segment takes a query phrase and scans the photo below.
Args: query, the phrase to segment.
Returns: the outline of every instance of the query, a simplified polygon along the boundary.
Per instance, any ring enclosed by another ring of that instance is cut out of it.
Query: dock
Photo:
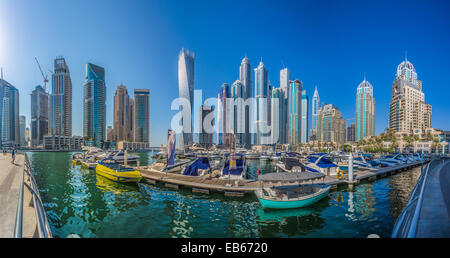
[[[200,193],[209,194],[212,192],[223,192],[225,196],[237,196],[241,197],[248,193],[251,193],[261,187],[261,183],[257,180],[240,180],[240,181],[224,179],[206,176],[199,177],[182,175],[173,173],[167,173],[149,169],[146,167],[137,167],[137,169],[142,175],[146,182],[152,184],[162,183],[167,187],[175,189],[178,189],[182,187],[190,187],[194,193]],[[352,181],[348,180],[348,175],[344,175],[343,179],[339,179],[335,176],[326,176],[322,182],[332,185],[334,190],[339,185],[350,185],[352,186],[359,183],[364,180],[373,180],[395,174],[416,167],[421,166],[422,162],[414,162],[407,164],[402,164],[397,166],[372,169],[373,168],[368,169],[356,170],[353,174],[354,179]],[[271,183],[264,183],[265,186],[274,185]]]

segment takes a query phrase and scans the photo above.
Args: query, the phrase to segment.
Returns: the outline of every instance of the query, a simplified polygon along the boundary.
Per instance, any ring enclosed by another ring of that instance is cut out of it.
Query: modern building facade
[[[43,144],[44,136],[49,133],[49,119],[48,121],[49,113],[49,96],[42,86],[37,85],[31,94],[31,146],[37,146]]]
[[[185,145],[191,145],[193,142],[193,128],[192,124],[193,116],[193,105],[194,83],[194,53],[191,53],[183,48],[180,52],[178,58],[178,73],[179,93],[179,97],[189,101],[190,107],[189,113],[190,115],[190,121],[184,121],[184,118],[182,118],[183,131],[180,135],[180,144],[184,146]]]
[[[416,71],[413,65],[405,57],[405,61],[398,65],[397,70],[396,77],[394,80],[392,87],[392,97],[390,102],[389,123],[389,128],[399,132],[407,131],[411,132],[416,129],[422,129],[431,128],[431,119],[432,109],[431,105],[425,103],[425,97],[422,88],[422,82],[418,80]]]
[[[318,141],[323,142],[330,143],[343,144],[345,141],[345,121],[342,117],[341,113],[335,105],[328,104],[321,107],[318,112],[317,121],[317,129],[318,127],[317,133]]]
[[[79,136],[67,137],[69,136],[48,135],[44,137],[43,144],[43,148],[46,150],[81,150],[81,147],[83,143],[83,137]]]
[[[231,120],[231,109],[232,103],[228,103],[231,99],[231,94],[229,85],[225,82],[221,87],[218,96],[218,105],[217,113],[218,111],[217,132],[217,144],[224,146],[229,146],[230,142],[230,134],[232,133]]]
[[[134,131],[134,142],[150,142],[150,89],[134,89],[134,123],[133,127]]]
[[[212,129],[212,127],[214,123],[214,117],[211,121],[211,124],[205,124],[206,118],[212,115],[213,117],[214,113],[214,108],[211,106],[206,105],[202,105],[201,107],[200,105],[200,112],[199,117],[201,117],[200,121],[200,125],[199,144],[203,147],[209,147],[213,145],[213,131],[208,131],[208,127]]]
[[[287,114],[286,106],[286,101],[284,91],[281,87],[277,88],[273,88],[271,95],[272,100],[271,101],[271,122],[272,122],[271,126],[272,130],[271,129],[272,137],[271,144],[284,144],[286,137],[285,138],[286,132],[286,112]]]
[[[346,142],[348,143],[352,143],[356,142],[356,127],[355,123],[351,123],[346,129]]]
[[[20,144],[19,135],[19,93],[17,89],[12,85],[6,81],[1,78],[0,81],[0,147],[12,147],[16,146]]]
[[[357,89],[356,100],[356,141],[358,142],[366,137],[375,135],[375,99],[373,93],[373,88],[371,84],[364,78],[363,82],[360,83]]]
[[[245,89],[243,85],[240,80],[236,80],[233,84],[231,88],[231,118],[230,122],[231,130],[234,135],[235,139],[235,144],[239,146],[246,146],[246,137],[245,130],[246,120],[245,114],[246,108],[244,100],[245,100]]]
[[[126,88],[124,85],[119,85],[116,90],[114,98],[114,106],[113,125],[114,125],[111,137],[111,140],[118,142],[121,141],[127,141],[132,142],[134,137],[133,132],[133,126],[134,122],[133,120],[134,116],[133,107],[134,101],[130,97]]]
[[[308,97],[305,89],[302,92],[302,96],[301,119],[301,143],[304,143],[302,144],[309,142],[309,127],[308,129],[309,121],[309,112],[308,103],[309,105]]]
[[[25,135],[26,131],[26,117],[24,115],[20,115],[19,118],[19,146],[27,146]]]
[[[251,76],[252,72],[250,62],[248,58],[245,56],[241,63],[240,68],[239,81],[242,83],[244,92],[243,94],[245,103],[251,102],[252,95],[252,81]],[[251,122],[251,103],[249,105],[245,105],[244,110],[245,108],[245,123],[244,140],[246,148],[250,148],[252,143],[251,126],[250,120]]]
[[[254,107],[254,115],[255,135],[254,144],[259,145],[269,144],[271,139],[270,140],[270,136],[269,119],[270,113],[268,113],[269,96],[269,90],[268,71],[265,67],[262,61],[258,64],[258,67],[254,69],[255,75],[255,90],[254,96],[255,100]]]
[[[317,129],[318,119],[318,112],[320,108],[320,97],[317,88],[317,86],[315,86],[315,89],[312,101],[312,106],[311,113],[312,117],[311,128],[311,132],[310,134],[313,140],[318,140],[317,134],[316,134],[318,127]]]
[[[302,88],[303,84],[300,80],[296,79],[296,80],[290,82],[289,88],[288,111],[288,144],[292,145],[298,145],[301,141],[301,119],[302,109],[301,111],[302,103]]]
[[[49,130],[51,135],[58,135],[72,137],[72,84],[69,69],[64,58],[62,57],[57,57],[54,61],[54,71],[52,75],[52,92],[50,96],[49,120]]]
[[[95,146],[101,147],[106,138],[106,96],[105,73],[104,68],[90,63],[86,64],[86,75],[84,85],[84,99],[83,108],[84,112],[83,135],[85,139],[94,141]]]
[[[287,69],[289,68],[284,68],[280,70],[280,88],[282,89],[286,100],[288,97],[288,93],[290,78],[290,71]]]

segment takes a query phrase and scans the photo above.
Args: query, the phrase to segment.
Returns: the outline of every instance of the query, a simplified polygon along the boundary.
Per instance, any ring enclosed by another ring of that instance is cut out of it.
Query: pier
[[[148,169],[145,167],[138,167],[138,169],[147,183],[153,184],[162,183],[167,187],[177,189],[184,187],[191,187],[193,192],[198,193],[203,193],[208,194],[215,191],[218,192],[223,192],[227,196],[243,196],[248,193],[252,192],[261,187],[261,183],[257,180],[242,180],[238,181],[205,176],[200,177],[188,176],[172,173],[166,173]],[[416,167],[421,166],[422,162],[415,162],[407,164],[402,164],[397,166],[380,168],[371,168],[358,170],[353,173],[353,180],[349,180],[347,173],[342,179],[339,179],[335,176],[326,176],[323,180],[323,182],[331,185],[334,190],[340,185],[345,185],[352,186],[359,183],[364,180],[373,180],[395,174]],[[265,186],[270,186],[272,183],[264,183]]]

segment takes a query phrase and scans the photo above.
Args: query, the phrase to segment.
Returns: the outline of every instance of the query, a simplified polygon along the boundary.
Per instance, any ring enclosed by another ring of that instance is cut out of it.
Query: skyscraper
[[[306,93],[306,90],[303,90],[302,92],[302,96],[301,121],[301,143],[307,143],[309,140],[308,120],[309,120],[308,97]]]
[[[52,75],[52,92],[50,96],[50,101],[49,128],[51,135],[67,136],[72,137],[72,84],[69,70],[65,60],[63,57],[57,57],[54,61],[54,72]]]
[[[217,144],[222,145],[228,146],[230,142],[229,134],[232,132],[231,121],[231,103],[227,103],[230,99],[231,95],[229,84],[225,83],[221,87],[218,96],[218,117]]]
[[[301,97],[302,89],[302,82],[297,79],[290,82],[289,88],[288,113],[288,118],[289,122],[288,127],[288,143],[291,145],[298,145],[301,141],[301,107],[302,101]]]
[[[360,83],[357,89],[356,100],[356,141],[358,142],[366,137],[375,135],[375,100],[373,96],[373,88],[371,84],[364,78],[363,82]]]
[[[354,143],[356,140],[356,127],[355,123],[351,123],[346,129],[346,142],[350,143]]]
[[[280,88],[282,89],[286,100],[288,97],[288,92],[290,77],[290,71],[287,69],[289,68],[284,68],[280,70]]]
[[[272,123],[271,128],[272,137],[271,144],[285,144],[285,135],[286,121],[284,118],[287,112],[285,103],[286,103],[285,97],[283,89],[280,87],[278,88],[273,88],[271,95],[272,100],[271,103],[271,119]]]
[[[254,114],[255,132],[255,144],[258,145],[264,144],[268,144],[270,140],[269,119],[270,113],[268,113],[269,84],[268,77],[268,71],[265,67],[262,61],[258,64],[258,67],[254,69],[255,75],[255,105],[254,109],[255,115]]]
[[[343,144],[345,141],[345,121],[342,117],[341,113],[336,106],[330,104],[322,106],[319,110],[317,118],[317,140],[321,142]]]
[[[199,117],[201,117],[200,122],[200,127],[199,144],[204,147],[210,147],[213,143],[213,132],[210,132],[206,130],[209,128],[205,128],[205,120],[207,116],[214,112],[214,108],[211,106],[206,105],[202,105],[201,107],[200,105],[200,112]],[[206,125],[207,127],[211,126],[211,128],[213,123],[214,118],[211,125]]]
[[[134,92],[134,142],[144,142],[148,143],[150,139],[149,137],[150,133],[150,93],[149,89],[135,89]]]
[[[24,115],[20,115],[19,118],[19,146],[26,146],[25,131],[26,133],[26,117]]]
[[[245,102],[249,101],[252,97],[252,88],[251,71],[251,67],[249,59],[245,56],[241,63],[240,70],[239,80],[242,84],[244,89],[244,100]],[[252,142],[251,139],[252,139],[250,131],[250,126],[251,116],[250,109],[251,111],[251,106],[247,105],[243,108],[245,108],[245,127],[244,140],[246,148],[250,148]]]
[[[320,99],[319,94],[317,88],[317,86],[315,86],[315,89],[312,101],[312,118],[311,133],[311,137],[312,135],[313,139],[318,140],[317,134],[316,133],[318,128],[317,127],[318,111],[320,107]]]
[[[233,102],[231,108],[231,129],[235,137],[235,143],[241,146],[246,144],[245,131],[244,132],[246,120],[245,115],[245,107],[244,103],[245,97],[245,92],[244,85],[239,81],[241,80],[236,80],[233,84],[231,88],[231,98]]]
[[[6,81],[1,78],[0,81],[0,147],[11,147],[16,146],[20,143],[19,136],[19,94],[17,89],[12,85]]]
[[[31,146],[43,145],[44,136],[49,133],[49,123],[48,119],[49,115],[49,107],[48,105],[49,101],[49,97],[48,93],[44,91],[43,86],[37,85],[31,94]]]
[[[83,107],[84,111],[84,115],[83,134],[85,138],[92,139],[97,147],[101,147],[106,138],[106,95],[105,72],[104,68],[90,63],[86,64],[86,74],[84,86],[84,103]]]
[[[113,124],[112,139],[117,142],[122,141],[128,141],[132,142],[134,137],[133,136],[133,99],[131,99],[125,86],[123,85],[119,85],[116,90],[114,98],[114,120]]]
[[[183,48],[179,53],[178,62],[178,71],[179,93],[179,97],[188,100],[190,105],[190,109],[188,113],[190,114],[190,121],[185,121],[182,117],[183,131],[180,136],[180,145],[191,145],[193,142],[193,125],[192,127],[193,114],[192,110],[193,106],[194,77],[194,53],[191,53]]]
[[[392,97],[390,102],[389,123],[389,128],[399,132],[405,132],[412,133],[414,129],[422,129],[431,128],[431,119],[432,109],[431,105],[425,103],[425,98],[422,89],[422,82],[418,80],[416,71],[413,65],[405,57],[405,61],[398,65],[397,69],[397,73],[392,86]]]

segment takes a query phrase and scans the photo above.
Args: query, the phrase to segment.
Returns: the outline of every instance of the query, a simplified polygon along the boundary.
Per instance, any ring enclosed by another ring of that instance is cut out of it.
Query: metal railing
[[[422,167],[421,175],[416,184],[410,196],[410,198],[406,206],[398,218],[395,224],[391,237],[394,238],[414,238],[416,235],[418,220],[422,205],[424,190],[430,169],[435,169],[436,166],[440,164],[439,160],[433,160],[427,164],[425,168]]]
[[[38,236],[40,238],[51,238],[52,236],[48,221],[46,216],[45,211],[38,189],[34,176],[31,169],[27,154],[24,152],[24,163],[22,175],[22,179],[20,189],[19,200],[17,209],[15,226],[14,237],[17,238],[22,238],[23,224],[23,213],[24,191],[25,185],[32,196],[36,219]],[[29,183],[25,182],[25,175],[28,175]]]

